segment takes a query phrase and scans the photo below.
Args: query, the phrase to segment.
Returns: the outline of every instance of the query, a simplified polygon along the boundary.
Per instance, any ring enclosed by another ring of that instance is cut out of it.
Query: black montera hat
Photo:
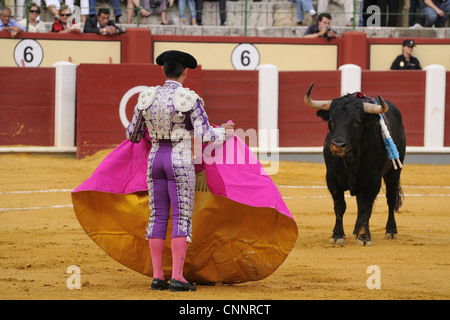
[[[186,67],[191,69],[195,69],[197,66],[197,62],[195,58],[191,55],[187,53],[180,51],[174,50],[170,50],[162,53],[156,58],[156,63],[159,65],[163,65],[167,61],[176,61],[180,63]]]
[[[403,46],[414,47],[416,46],[414,40],[408,39],[403,41]]]

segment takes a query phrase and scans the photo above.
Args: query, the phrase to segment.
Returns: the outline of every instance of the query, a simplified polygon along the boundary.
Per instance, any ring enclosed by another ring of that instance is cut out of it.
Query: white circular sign
[[[17,65],[21,67],[38,67],[41,63],[43,59],[43,51],[41,46],[36,40],[26,39],[22,39],[16,46],[14,50],[14,58]]]
[[[140,93],[144,90],[150,87],[146,86],[136,86],[127,91],[123,96],[120,102],[119,109],[119,116],[122,123],[125,128],[127,128],[129,124],[129,120],[127,119],[126,112],[126,108],[128,100],[134,95]]]
[[[247,43],[243,43],[235,47],[232,53],[232,63],[233,67],[237,70],[254,70],[258,67],[260,60],[260,56],[259,52],[255,46]]]

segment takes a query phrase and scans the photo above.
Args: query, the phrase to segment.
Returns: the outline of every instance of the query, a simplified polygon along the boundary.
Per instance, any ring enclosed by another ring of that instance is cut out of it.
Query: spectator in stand
[[[197,17],[196,13],[196,9],[194,0],[180,0],[178,2],[179,7],[180,21],[180,25],[185,25],[185,13],[186,1],[188,2],[188,8],[190,12],[191,17],[191,21],[192,25],[197,25],[196,19]]]
[[[60,18],[53,23],[51,32],[68,33],[80,33],[81,31],[79,24],[74,24],[69,26],[68,23],[69,17],[73,16],[72,15],[72,11],[68,5],[61,5],[61,6],[57,13],[59,17]]]
[[[225,26],[226,18],[226,0],[218,0],[219,2],[219,6],[220,24],[221,26]],[[195,4],[197,11],[197,23],[199,26],[203,25],[202,22],[203,1],[204,0],[195,0]]]
[[[83,23],[85,22],[87,17],[89,16],[90,8],[89,0],[80,0],[80,9],[81,21],[79,21]]]
[[[11,18],[13,18],[15,17],[15,13],[16,9],[15,0],[5,0],[0,2],[0,8],[6,7],[10,9],[11,11]],[[3,4],[4,2],[4,5],[2,5],[1,4]]]
[[[304,13],[305,12],[309,12],[309,13],[313,19],[313,26],[316,22],[317,17],[317,13],[314,9],[311,0],[289,0],[289,2],[295,2],[297,14],[297,25],[303,25]]]
[[[316,24],[310,26],[306,31],[304,37],[307,38],[322,38],[320,37],[326,38],[330,40],[339,36],[336,30],[332,29],[330,25],[331,23],[332,18],[330,14],[328,13],[321,13],[318,18],[318,20]]]
[[[402,54],[396,57],[391,66],[390,70],[412,70],[410,69],[420,70],[422,69],[419,61],[416,57],[412,56],[413,49],[415,46],[415,41],[408,39],[403,41],[402,48]]]
[[[168,25],[166,9],[167,9],[167,4],[166,0],[142,0],[141,5],[142,5],[141,12],[141,23],[145,23],[147,17],[154,13],[161,13],[161,25]],[[132,17],[132,9],[134,6],[137,7],[139,6],[139,0],[127,0],[127,8],[129,13],[127,16],[127,23],[130,24]]]
[[[127,23],[130,24],[131,24],[132,19],[135,6],[137,9],[139,6],[139,0],[127,0]],[[142,6],[140,11],[141,15],[141,23],[145,21],[145,18],[149,17],[151,14],[151,12],[147,10]]]
[[[398,0],[379,0],[379,4],[381,12],[381,26],[386,26],[395,27],[397,26],[398,6]]]
[[[413,27],[416,28],[421,27],[420,23],[417,21],[419,20],[418,17],[419,14],[417,12],[420,7],[421,0],[410,0],[410,5],[408,17],[408,23],[409,27]]]
[[[43,25],[40,21],[39,18],[40,10],[39,6],[36,3],[33,2],[29,3],[29,12],[28,27],[28,31],[31,32],[45,32],[45,29]],[[27,19],[25,18],[18,22],[22,27],[26,29],[27,25]]]
[[[0,31],[9,32],[10,32],[10,36],[11,38],[15,38],[17,34],[25,30],[18,22],[11,18],[11,9],[7,7],[3,7],[1,10],[0,15]]]
[[[368,8],[374,5],[379,7],[381,15],[380,20],[380,26],[389,26],[393,27],[397,26],[397,16],[399,15],[398,10],[398,0],[363,0],[363,25],[367,27],[367,22],[368,18],[372,16],[374,12],[368,12]]]
[[[25,0],[16,0],[16,12],[15,19],[18,21],[22,20],[24,18],[24,14],[26,11],[26,7]],[[32,2],[35,3],[39,8],[41,5],[41,0],[36,0]],[[30,4],[31,6],[31,3]]]
[[[341,6],[344,12],[346,26],[352,26],[353,24],[353,0],[318,0],[317,11],[319,14],[328,12],[328,7],[330,3],[331,2]]]
[[[450,15],[450,0],[424,0],[422,11],[424,15],[425,21],[425,27],[430,27],[434,25],[437,27],[444,27],[446,22]]]
[[[121,7],[120,0],[111,0],[113,11],[115,18],[115,23],[119,23],[120,17],[122,16],[122,12]],[[80,1],[84,2],[88,1],[89,5],[89,14],[91,17],[96,16],[97,10],[96,6],[97,8],[96,0],[80,0]]]
[[[49,0],[44,0],[47,7],[54,15],[55,16],[54,19],[57,20],[59,19],[58,13],[62,6],[61,3],[65,1],[65,5],[69,7],[73,12],[74,8],[74,0]]]
[[[102,35],[108,35],[110,36],[123,34],[125,32],[114,24],[113,20],[109,20],[110,14],[110,10],[106,8],[99,8],[97,16],[87,18],[84,27],[84,33],[94,33]]]

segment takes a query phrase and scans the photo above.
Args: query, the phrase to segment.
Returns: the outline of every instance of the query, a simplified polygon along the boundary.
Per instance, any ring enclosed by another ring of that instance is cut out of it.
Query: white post
[[[438,65],[430,65],[424,68],[426,72],[425,106],[424,141],[424,147],[435,147],[442,148],[444,145],[445,117],[445,101],[446,79],[446,70],[444,66]]]
[[[346,93],[361,92],[361,67],[353,64],[342,65],[339,69],[341,72],[341,96],[348,94]]]
[[[278,90],[279,86],[278,75],[278,69],[275,65],[265,64],[258,67],[259,74],[258,93],[258,147],[265,152],[278,152]]]
[[[265,64],[258,67],[259,74],[258,83],[258,156],[261,164],[270,166],[261,169],[260,175],[268,175],[277,174],[279,167],[279,141],[278,118],[278,103],[279,81],[279,74],[278,69],[275,65]]]
[[[76,90],[76,65],[69,62],[58,62],[53,65],[56,69],[55,86],[55,119],[54,142],[55,147],[58,148],[75,147],[75,137],[76,123],[75,112]]]

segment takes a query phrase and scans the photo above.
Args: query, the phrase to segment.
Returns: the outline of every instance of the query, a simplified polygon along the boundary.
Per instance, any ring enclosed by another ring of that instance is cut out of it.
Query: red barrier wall
[[[379,94],[385,99],[390,101],[396,105],[402,113],[407,142],[407,146],[423,146],[424,142],[424,125],[425,87],[426,73],[423,71],[411,71],[362,71],[362,86],[361,91],[370,96],[375,97]]]
[[[165,80],[160,66],[149,64],[124,64],[120,65],[96,64],[80,64],[77,69],[77,128],[76,141],[79,159],[103,149],[114,147],[125,139],[124,129],[119,116],[119,105],[124,94],[133,87],[144,85],[150,86],[162,84]],[[25,145],[52,146],[54,141],[54,101],[55,73],[54,68],[6,68],[1,68],[0,91],[0,145]],[[280,147],[296,147],[321,146],[327,130],[326,123],[316,116],[315,111],[306,107],[303,102],[303,97],[310,83],[316,81],[312,94],[314,99],[332,99],[340,95],[340,71],[323,72],[279,72],[279,113]],[[212,123],[219,125],[231,119],[235,122],[237,128],[247,129],[257,129],[258,97],[258,71],[224,71],[204,70],[200,69],[189,70],[189,75],[184,85],[198,92],[205,101],[207,111]],[[384,72],[362,71],[362,92],[374,97],[379,94],[396,104],[402,112],[407,138],[407,146],[423,146],[424,120],[425,71],[392,71]],[[450,76],[447,71],[447,79],[445,132],[445,146],[450,146]],[[127,119],[131,120],[132,113],[137,100],[137,94],[129,99],[126,109]]]
[[[217,125],[221,125],[229,120],[233,120],[236,126],[245,130],[252,128],[257,130],[258,100],[258,71],[224,71],[204,70],[202,74],[203,88],[203,93],[202,97],[205,102],[205,109],[211,122]]]
[[[360,66],[363,71],[369,69],[369,49],[367,35],[363,32],[353,31],[349,31],[342,34],[343,47],[342,52],[342,57],[340,65],[349,64],[354,64]]]
[[[316,116],[316,111],[304,105],[304,96],[311,83],[316,82],[312,93],[312,98],[317,100],[332,99],[340,96],[340,71],[317,71],[315,72],[279,72],[279,126],[279,143],[280,147],[295,147],[322,146],[327,132],[327,123],[320,118]]]
[[[0,145],[23,145],[52,146],[54,143],[54,116],[55,68],[27,68],[5,67],[1,68],[0,87]]]
[[[114,147],[125,139],[125,130],[119,116],[119,107],[121,99],[127,91],[136,86],[153,86],[162,84],[165,80],[160,66],[151,64],[126,64],[118,65],[80,64],[77,69],[77,133],[76,141],[78,158],[83,158],[100,150]],[[201,94],[202,92],[201,68],[189,71],[189,78],[184,85]],[[135,94],[127,103],[126,112],[129,121],[130,121],[139,95]]]
[[[116,37],[122,38],[122,63],[153,63],[153,49],[151,43],[152,43],[151,34],[148,29],[144,28],[127,28],[126,33]]]
[[[304,95],[311,82],[316,81],[312,94],[313,99],[320,100],[332,99],[340,96],[340,71],[328,72],[280,72],[279,113],[280,147],[317,146],[322,146],[327,130],[327,125],[322,119],[317,117],[315,111],[305,107],[303,100]],[[413,71],[405,73],[404,71],[394,71],[384,72],[362,71],[362,86],[361,91],[371,97],[376,97],[379,93],[384,99],[389,100],[397,106],[402,113],[408,146],[423,146],[424,125],[425,83],[426,74],[422,71]]]
[[[125,139],[125,130],[119,118],[119,107],[120,101],[125,93],[134,86],[147,85],[147,86],[160,85],[165,81],[160,66],[148,64],[137,65],[133,64],[121,65],[97,65],[81,64],[77,70],[77,157],[81,158],[106,148],[112,148]],[[205,100],[205,108],[212,123],[219,125],[231,119],[236,122],[238,127],[245,130],[249,128],[257,128],[258,88],[258,71],[203,71],[199,68],[189,71],[187,80],[183,85],[195,91]],[[126,110],[128,120],[131,120],[132,115],[138,96],[134,95],[128,102]]]

